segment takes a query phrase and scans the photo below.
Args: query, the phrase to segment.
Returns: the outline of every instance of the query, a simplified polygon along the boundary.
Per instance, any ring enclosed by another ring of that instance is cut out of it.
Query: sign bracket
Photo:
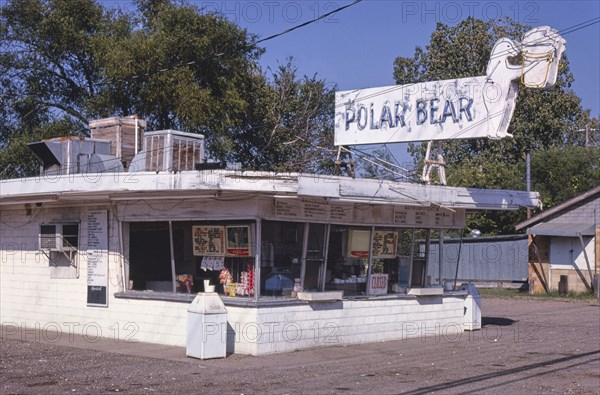
[[[437,169],[439,177],[440,185],[446,185],[445,163],[442,152],[442,141],[438,140],[436,150],[435,159],[431,159],[433,141],[428,142],[424,161],[424,165],[422,175],[422,179],[427,185],[431,184],[431,174],[433,169]]]

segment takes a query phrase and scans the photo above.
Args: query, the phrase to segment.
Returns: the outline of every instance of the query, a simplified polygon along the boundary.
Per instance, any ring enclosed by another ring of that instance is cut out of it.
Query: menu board
[[[376,230],[373,237],[373,257],[376,258],[387,259],[396,257],[397,246],[398,240],[398,232],[391,230]]]
[[[283,219],[294,219],[309,220],[324,222],[328,222],[332,221],[336,222],[351,222],[353,217],[353,206],[349,205],[334,205],[322,200],[304,198],[302,199],[275,199],[274,208],[274,216]]]
[[[108,223],[106,210],[95,210],[88,212],[87,219],[87,286],[87,306],[107,306],[108,268]]]
[[[450,210],[445,208],[434,206],[394,206],[394,223],[398,225],[404,225],[420,227],[449,228],[464,227],[465,221],[465,209],[454,209]]]
[[[303,216],[303,211],[301,214],[298,205],[294,201],[287,199],[288,200],[280,199],[275,199],[275,204],[274,209],[276,217],[295,219]]]
[[[373,295],[383,295],[387,294],[388,290],[388,274],[378,274],[372,273],[371,276],[370,281],[368,285],[368,294]]]
[[[193,254],[196,256],[225,256],[225,227],[221,226],[192,226],[193,244]]]
[[[384,225],[392,225],[404,227],[443,228],[461,228],[465,226],[465,209],[455,208],[448,208],[437,206],[381,205],[353,204],[337,204],[322,199],[310,198],[295,199],[291,198],[274,198],[273,218],[284,220],[295,220],[311,222],[325,222],[337,224]]]

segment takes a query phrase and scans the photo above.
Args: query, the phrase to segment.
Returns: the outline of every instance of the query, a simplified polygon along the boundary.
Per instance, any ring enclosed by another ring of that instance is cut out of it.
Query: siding
[[[109,268],[108,307],[86,307],[87,291],[87,267],[86,256],[87,234],[87,208],[51,209],[33,209],[32,215],[26,217],[24,210],[8,210],[3,208],[0,214],[0,303],[0,323],[4,325],[16,325],[20,327],[59,330],[64,334],[73,333],[86,336],[90,339],[100,336],[113,338],[117,341],[134,340],[181,346],[185,345],[187,304],[168,302],[115,299],[113,295],[122,288],[118,234],[115,230],[116,221],[109,215]],[[48,258],[38,250],[38,235],[40,222],[80,222],[80,246],[77,259],[80,269],[78,278],[61,279],[51,278],[51,269]],[[108,209],[101,206],[90,209]]]
[[[458,276],[458,281],[526,281],[528,276],[527,261],[528,257],[527,236],[523,235],[518,236],[469,239],[464,239],[460,254],[460,262]],[[460,242],[455,239],[450,240],[444,240],[443,249],[443,280],[454,280]],[[439,277],[439,259],[438,254],[439,244],[432,240],[428,262],[427,276],[431,276],[432,282]]]

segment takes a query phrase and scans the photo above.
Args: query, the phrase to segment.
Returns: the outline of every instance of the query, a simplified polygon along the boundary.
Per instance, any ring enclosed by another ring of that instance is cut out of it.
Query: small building
[[[174,131],[139,132],[137,139],[121,135],[121,141],[141,141],[134,151],[105,146],[119,141],[106,133],[111,122],[103,120],[103,140],[86,139],[84,144],[74,144],[69,139],[48,141],[32,147],[43,164],[38,177],[0,181],[0,303],[3,325],[82,335],[92,339],[100,336],[181,346],[185,346],[187,310],[196,293],[214,288],[227,308],[227,324],[218,334],[230,353],[259,355],[333,344],[345,344],[407,338],[426,335],[455,336],[474,325],[465,323],[466,291],[444,291],[440,281],[428,281],[427,264],[431,241],[445,229],[463,229],[467,212],[474,210],[512,210],[539,205],[537,192],[474,189],[322,175],[231,170],[204,163],[203,137]],[[135,127],[114,128],[116,134],[139,129]],[[128,152],[126,160],[109,153]],[[73,152],[85,145],[86,151]]]
[[[530,291],[534,294],[559,290],[562,294],[571,291],[580,292],[592,289],[594,278],[598,273],[600,262],[600,185],[516,225],[517,230],[526,229],[530,236],[529,247],[529,271]]]

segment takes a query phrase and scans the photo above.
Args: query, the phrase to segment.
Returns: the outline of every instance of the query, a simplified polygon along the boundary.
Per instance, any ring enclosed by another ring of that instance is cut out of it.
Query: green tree
[[[526,150],[542,155],[551,147],[565,147],[581,140],[582,133],[578,131],[588,124],[595,124],[598,120],[590,120],[589,113],[582,109],[580,101],[571,87],[574,78],[569,69],[568,58],[562,57],[556,86],[550,90],[538,90],[521,88],[509,131],[515,138],[499,140],[479,139],[448,141],[444,143],[444,156],[446,160],[448,184],[471,187],[525,190],[524,169],[524,157]],[[500,38],[506,37],[518,40],[529,27],[508,19],[500,21],[483,21],[468,17],[453,27],[438,23],[425,49],[417,47],[412,58],[397,57],[394,66],[394,76],[397,83],[429,81],[484,75],[493,44]],[[514,231],[514,225],[524,214],[518,213],[487,212],[469,219],[469,228],[477,227],[489,234],[510,233]],[[424,154],[424,146],[412,144],[410,149],[416,164],[421,164]],[[545,189],[543,178],[538,180],[536,187],[541,191]]]
[[[600,185],[600,146],[591,147],[577,146],[563,146],[538,150],[531,153],[531,189],[540,193],[543,209],[548,209],[568,199]],[[467,185],[477,188],[526,189],[526,162],[522,160],[511,166],[498,162],[488,162],[481,164],[469,161],[464,162],[461,166],[454,168],[451,174],[455,185]],[[526,219],[526,214],[524,210],[510,212],[504,211],[488,211],[481,214],[473,214],[468,216],[468,227],[476,228],[487,234],[493,235],[514,233],[514,225]],[[540,211],[534,209],[534,214]]]
[[[18,178],[24,175],[34,175],[39,174],[40,163],[34,156],[27,144],[32,142],[55,137],[73,135],[77,126],[69,117],[43,123],[40,127],[33,127],[29,130],[23,131],[14,134],[9,144],[0,151],[0,179]]]
[[[264,50],[255,45],[256,37],[218,14],[206,13],[192,6],[168,0],[136,0],[137,10],[128,13],[105,9],[95,0],[11,0],[0,8],[0,96],[3,106],[0,112],[0,120],[7,120],[0,130],[0,155],[16,160],[26,138],[33,139],[48,135],[41,131],[56,130],[56,122],[70,120],[72,134],[87,134],[87,120],[101,117],[137,115],[147,120],[149,130],[174,129],[203,134],[206,138],[208,151],[214,159],[241,162],[245,168],[288,171],[328,171],[333,163],[329,149],[332,145],[333,88],[316,76],[299,78],[291,62],[281,67],[269,79],[256,62]],[[21,175],[31,175],[31,166],[16,166]]]
[[[137,1],[141,17],[131,18],[129,32],[100,38],[97,61],[103,69],[108,82],[99,103],[102,107],[120,115],[136,114],[148,120],[150,128],[158,130],[169,128],[204,134],[211,154],[218,159],[226,159],[232,151],[234,144],[230,131],[240,126],[250,103],[258,94],[251,87],[264,87],[260,83],[252,85],[248,81],[263,78],[256,62],[262,51],[253,44],[255,37],[219,15],[201,13],[193,6],[175,4],[170,1]],[[119,108],[113,108],[119,102]]]
[[[101,71],[95,62],[94,40],[111,21],[109,14],[104,12],[98,3],[88,0],[12,0],[0,9],[0,49],[2,54],[0,65],[4,76],[2,85],[4,101],[8,101],[10,106],[16,109],[27,107],[43,118],[45,113],[53,117],[68,116],[77,121],[83,131],[88,119],[97,115],[89,105],[91,99],[97,94],[98,84],[101,80]]]
[[[265,94],[259,98],[258,107],[252,110],[263,112],[255,117],[263,120],[262,124],[255,127],[242,128],[236,136],[235,151],[242,162],[251,168],[266,170],[324,173],[332,171],[335,152],[333,148],[333,123],[334,89],[316,75],[311,77],[305,76],[300,78],[290,59],[286,64],[279,67],[272,75],[272,83],[262,89]]]
[[[600,144],[593,147],[576,146],[564,147],[554,147],[544,150],[533,152],[531,158],[532,189],[540,192],[544,208],[552,207],[568,199],[600,185]]]

